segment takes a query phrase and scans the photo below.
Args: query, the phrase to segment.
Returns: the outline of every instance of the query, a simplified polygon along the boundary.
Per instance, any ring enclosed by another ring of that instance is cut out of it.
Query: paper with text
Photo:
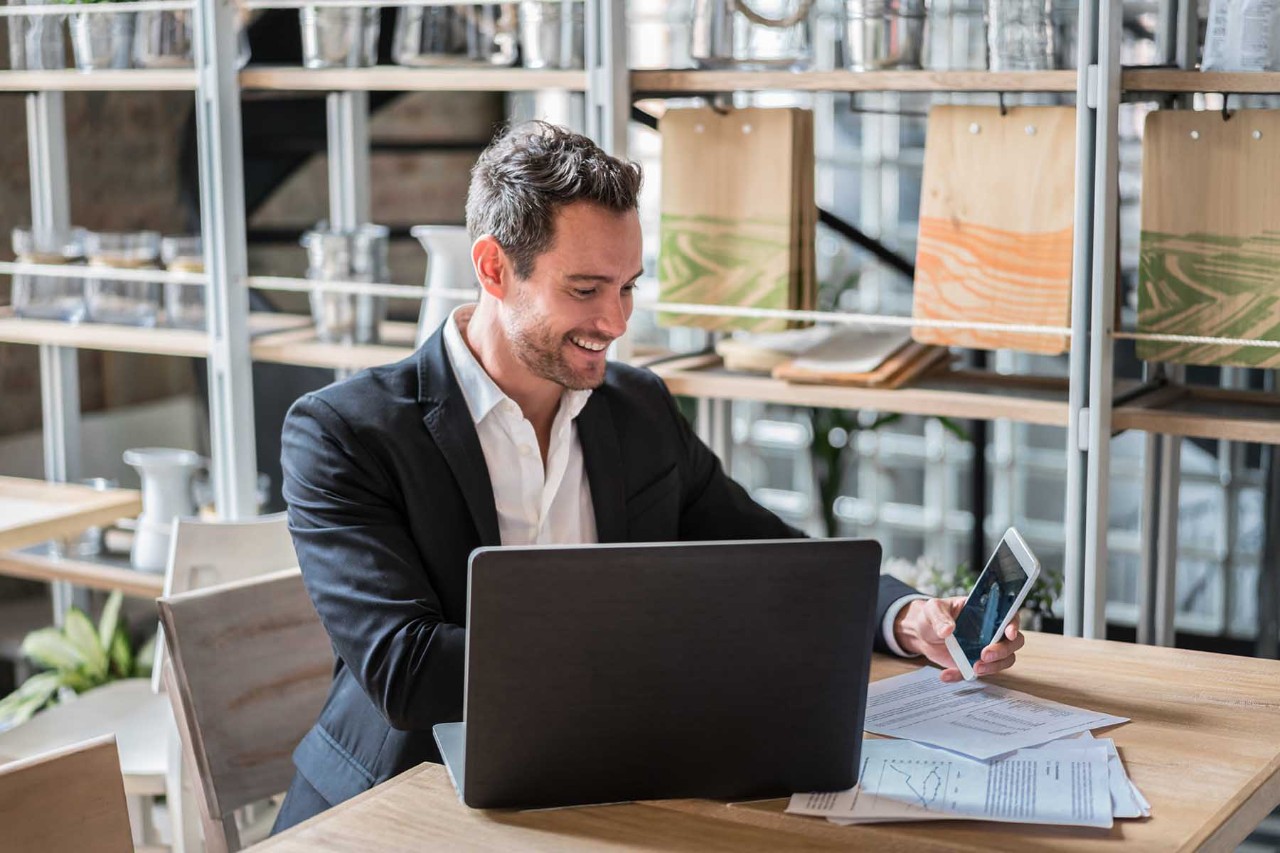
[[[1083,743],[1018,751],[996,761],[982,762],[911,742],[896,740],[864,740],[859,785],[850,791],[793,795],[786,811],[791,813],[825,817],[840,824],[915,820],[968,819],[1023,823],[1101,827],[1113,825],[1107,749],[1099,743]]]
[[[1125,718],[1062,704],[984,682],[943,683],[934,668],[925,667],[914,672],[874,682],[869,686],[865,725],[866,731],[927,744],[981,759],[995,758],[1018,749],[1046,743],[1072,734],[1129,721]]]

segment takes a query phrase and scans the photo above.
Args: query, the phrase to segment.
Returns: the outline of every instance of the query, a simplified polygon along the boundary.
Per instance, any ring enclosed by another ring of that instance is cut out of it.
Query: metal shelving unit
[[[586,5],[586,71],[466,70],[386,67],[322,70],[252,66],[238,73],[227,58],[234,56],[231,0],[194,0],[197,35],[196,68],[184,71],[0,72],[0,91],[27,91],[35,228],[66,226],[68,203],[61,91],[166,89],[193,90],[197,104],[210,328],[207,333],[42,323],[0,315],[0,340],[40,345],[47,476],[56,481],[79,476],[75,347],[209,357],[217,502],[224,517],[251,514],[254,471],[250,360],[351,370],[401,359],[413,351],[413,325],[388,323],[377,346],[348,346],[320,343],[306,321],[250,317],[246,304],[249,287],[298,289],[315,285],[301,280],[254,281],[247,274],[239,111],[241,91],[320,92],[326,96],[329,122],[330,220],[335,227],[353,227],[369,218],[368,91],[583,91],[587,103],[585,131],[613,154],[624,155],[631,100],[748,91],[1074,93],[1078,107],[1071,365],[1065,382],[983,373],[954,373],[893,391],[796,385],[726,373],[695,359],[656,366],[674,392],[702,398],[704,434],[719,452],[728,453],[726,400],[750,400],[794,405],[863,408],[1067,427],[1067,480],[1065,621],[1067,633],[1100,636],[1105,628],[1107,501],[1110,463],[1107,438],[1120,429],[1149,431],[1147,501],[1148,639],[1171,638],[1171,613],[1177,468],[1176,443],[1159,436],[1223,437],[1280,444],[1280,404],[1270,395],[1185,389],[1173,383],[1142,394],[1114,387],[1117,112],[1125,94],[1214,92],[1280,93],[1280,74],[1207,74],[1175,68],[1120,69],[1120,3],[1080,4],[1078,66],[1088,72],[814,72],[632,71],[627,68],[622,0],[589,0]],[[1195,53],[1195,7],[1187,0],[1165,0],[1169,58],[1186,69]],[[250,0],[251,8],[297,8],[296,0]],[[426,291],[400,286],[394,295],[420,299]],[[382,5],[376,0],[350,0],[346,5]]]

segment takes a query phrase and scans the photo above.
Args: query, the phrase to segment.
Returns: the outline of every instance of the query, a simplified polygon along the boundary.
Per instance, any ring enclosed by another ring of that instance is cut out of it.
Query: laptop
[[[539,808],[663,798],[747,799],[850,789],[857,781],[882,549],[874,540],[790,540],[480,548],[470,558],[463,723],[437,724],[432,731],[462,802],[474,808]]]

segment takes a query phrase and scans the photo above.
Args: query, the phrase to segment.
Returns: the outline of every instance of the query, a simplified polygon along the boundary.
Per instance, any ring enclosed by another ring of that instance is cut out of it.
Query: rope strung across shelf
[[[1251,347],[1280,348],[1280,341],[1203,336],[1118,331],[1113,333],[1114,338],[1120,340],[1151,341],[1156,342]]]

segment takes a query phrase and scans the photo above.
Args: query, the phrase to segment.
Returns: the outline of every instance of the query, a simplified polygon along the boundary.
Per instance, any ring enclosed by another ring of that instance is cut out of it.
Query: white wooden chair
[[[51,853],[80,853],[85,850],[106,853],[129,853],[133,847],[119,758],[114,738],[105,736],[31,757],[0,765],[0,833],[4,840],[0,844],[5,850]]]
[[[164,673],[188,765],[198,768],[197,790],[207,850],[231,853],[242,848],[235,816],[236,810],[286,790],[293,777],[292,752],[318,716],[330,688],[333,664],[332,646],[302,583],[300,571],[292,570],[241,582],[162,598],[158,601],[169,657]]]
[[[158,637],[153,679],[125,679],[84,693],[71,702],[43,711],[24,724],[0,733],[0,754],[15,758],[31,756],[99,735],[116,734],[126,793],[138,808],[135,821],[137,841],[153,846],[151,805],[156,796],[166,796],[172,831],[173,853],[199,850],[199,821],[186,796],[179,738],[169,700],[159,689],[162,639]],[[298,566],[284,513],[238,522],[205,522],[192,519],[175,519],[165,582],[165,592],[179,593],[203,586],[251,577]]]

